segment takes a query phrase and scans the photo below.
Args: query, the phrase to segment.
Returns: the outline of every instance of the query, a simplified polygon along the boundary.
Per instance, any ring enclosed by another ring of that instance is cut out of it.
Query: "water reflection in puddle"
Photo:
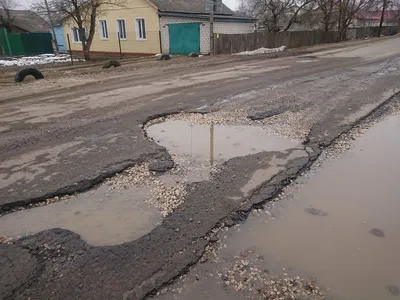
[[[201,163],[217,164],[232,158],[267,151],[283,151],[297,146],[298,142],[294,141],[278,136],[268,135],[263,128],[254,126],[209,125],[193,125],[183,121],[171,120],[149,126],[147,129],[148,136],[172,153],[186,156],[195,161]]]
[[[339,295],[336,299],[393,299],[396,286],[400,288],[400,236],[399,232],[400,224],[399,214],[400,210],[400,116],[394,116],[374,126],[363,136],[357,140],[354,148],[339,159],[324,164],[309,180],[305,180],[304,185],[291,188],[285,198],[269,211],[259,216],[253,216],[241,227],[239,232],[233,232],[227,241],[227,248],[224,255],[232,255],[244,247],[254,247],[257,253],[265,257],[272,270],[278,272],[284,268],[296,274],[315,277],[323,284],[330,288],[334,294]]]

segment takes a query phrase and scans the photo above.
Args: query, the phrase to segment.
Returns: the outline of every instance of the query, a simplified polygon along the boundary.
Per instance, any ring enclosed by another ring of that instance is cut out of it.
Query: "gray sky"
[[[239,3],[239,0],[223,0],[224,4],[228,6],[228,7],[232,9],[236,9]]]
[[[228,7],[232,9],[236,9],[238,5],[239,0],[223,0],[223,1]],[[18,0],[16,1],[20,3],[21,8],[28,8],[30,3],[34,2],[34,0]]]

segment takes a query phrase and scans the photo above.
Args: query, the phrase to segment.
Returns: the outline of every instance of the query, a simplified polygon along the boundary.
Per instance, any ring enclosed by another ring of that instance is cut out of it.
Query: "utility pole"
[[[52,19],[49,7],[48,2],[47,0],[44,0],[48,16],[48,17],[52,31],[53,37],[53,44],[57,53],[59,50],[58,45],[55,33],[54,25]]]
[[[214,55],[214,14],[215,4],[214,0],[210,0],[210,36],[210,54],[211,56]]]

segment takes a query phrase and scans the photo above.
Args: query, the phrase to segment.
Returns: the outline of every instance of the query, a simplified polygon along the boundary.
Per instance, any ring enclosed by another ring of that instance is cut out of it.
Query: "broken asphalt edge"
[[[168,251],[168,258],[162,260],[154,265],[152,271],[147,274],[143,274],[129,285],[133,288],[123,291],[123,300],[138,299],[143,299],[151,295],[188,271],[192,265],[196,263],[203,255],[207,245],[213,242],[206,238],[212,233],[212,229],[220,227],[225,222],[231,220],[231,225],[245,220],[252,209],[258,207],[267,202],[280,193],[280,191],[305,170],[311,166],[321,153],[324,147],[327,147],[344,134],[351,130],[355,126],[387,104],[399,93],[397,93],[383,101],[368,113],[361,117],[351,124],[344,126],[340,134],[333,138],[326,138],[321,142],[315,141],[304,147],[309,156],[304,157],[291,160],[286,164],[286,170],[279,173],[256,189],[253,192],[246,201],[230,208],[222,215],[217,215],[212,222],[207,224],[195,225],[199,227],[196,231],[202,233],[193,235],[192,241],[189,236],[182,236],[180,232],[177,233],[172,226],[176,226],[174,216],[162,224],[160,230],[155,230],[146,237],[145,236],[124,246],[118,246],[115,248],[129,247],[131,253],[144,248],[138,244],[154,241],[160,233],[176,235],[181,235],[183,244],[171,248],[181,249],[180,253]],[[140,267],[142,263],[133,261],[131,268]],[[164,237],[158,244],[163,244],[166,240]],[[41,233],[28,237],[33,239]],[[184,226],[185,220],[181,220],[181,225]],[[29,285],[36,285],[31,281]],[[43,285],[36,288],[42,289]],[[175,241],[171,238],[170,242]],[[157,114],[154,118],[158,118]],[[192,233],[189,229],[188,233]],[[166,256],[165,252],[162,256]]]
[[[45,201],[50,198],[59,197],[85,192],[102,183],[107,179],[129,168],[142,163],[151,159],[156,159],[168,152],[165,148],[160,146],[157,151],[152,152],[141,155],[137,158],[125,160],[115,164],[111,165],[105,167],[97,173],[88,178],[78,181],[72,184],[61,187],[49,193],[34,197],[8,203],[0,205],[0,217],[5,214],[14,212],[20,209],[27,209],[32,208],[32,205]],[[141,127],[144,128],[145,124],[152,120],[180,113],[184,110],[175,110],[168,112],[160,113],[149,116],[141,122]],[[144,130],[144,135],[147,139],[147,135]]]
[[[224,216],[209,230],[208,234],[197,239],[196,242],[203,241],[201,249],[197,249],[196,254],[192,260],[186,260],[187,263],[180,272],[174,272],[167,275],[155,273],[144,281],[140,286],[124,293],[123,300],[143,300],[150,296],[155,294],[164,287],[169,285],[189,271],[191,266],[195,265],[205,253],[206,246],[213,242],[205,239],[203,239],[215,229],[230,223],[227,227],[231,227],[246,220],[253,209],[262,207],[281,193],[283,189],[291,183],[304,172],[308,170],[319,157],[325,149],[332,145],[337,140],[351,131],[353,128],[380,111],[383,107],[387,105],[396,97],[400,94],[400,92],[396,92],[365,114],[352,123],[345,126],[341,133],[329,139],[325,139],[322,143],[318,141],[305,145],[304,149],[307,153],[309,157],[301,157],[290,160],[285,166],[285,170],[277,174],[270,179],[254,189],[248,200],[241,203],[236,209]],[[152,288],[150,283],[154,283]],[[307,140],[310,140],[308,135]],[[308,147],[311,151],[307,150]]]

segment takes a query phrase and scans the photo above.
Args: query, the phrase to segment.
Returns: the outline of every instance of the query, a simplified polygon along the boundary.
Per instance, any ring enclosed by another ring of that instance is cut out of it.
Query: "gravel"
[[[223,109],[218,111],[205,114],[195,113],[180,113],[156,119],[146,123],[145,128],[153,124],[163,122],[167,120],[183,121],[190,124],[201,125],[208,125],[212,124],[217,125],[227,125],[258,126],[264,128],[267,134],[274,135],[295,140],[303,140],[308,136],[312,123],[312,118],[306,110],[296,112],[286,111],[276,115],[259,120],[252,120],[248,117],[249,113],[247,108],[238,107],[229,107],[231,108]]]
[[[335,158],[339,158],[343,154],[353,148],[354,142],[357,138],[361,137],[368,129],[387,118],[394,115],[399,113],[400,109],[400,102],[399,100],[393,101],[382,109],[373,114],[368,117],[363,121],[357,125],[353,127],[350,131],[342,135],[336,140],[327,148],[324,150],[317,161],[316,166],[320,166],[324,161]]]
[[[263,270],[253,265],[247,260],[241,260],[235,263],[232,268],[227,271],[223,274],[219,273],[219,277],[223,280],[223,284],[228,288],[234,289],[236,291],[244,291],[251,294],[253,299],[287,300],[298,299],[325,299],[324,293],[313,280],[308,280],[297,277],[290,277],[285,273],[279,276],[272,276],[267,270]]]
[[[170,214],[171,212],[182,204],[187,193],[185,189],[184,181],[177,182],[172,186],[163,182],[162,177],[156,176],[156,173],[149,171],[149,163],[146,163],[129,168],[123,172],[107,180],[106,184],[108,185],[110,190],[116,190],[125,189],[128,185],[145,186],[151,190],[151,198],[147,201],[159,209],[164,217]]]

